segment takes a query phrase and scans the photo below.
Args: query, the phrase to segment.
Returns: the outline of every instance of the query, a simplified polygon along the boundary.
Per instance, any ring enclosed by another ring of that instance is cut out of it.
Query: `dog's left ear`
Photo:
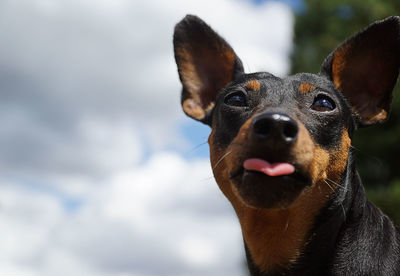
[[[335,86],[339,91],[343,92],[348,99],[354,111],[359,117],[361,126],[365,126],[384,121],[387,119],[392,98],[392,91],[396,83],[399,72],[400,62],[400,17],[394,16],[372,24],[365,29],[348,39],[344,42],[326,58],[322,65],[320,74],[326,76],[332,80]]]
[[[242,63],[228,43],[198,17],[192,15],[188,15],[176,25],[174,35],[174,47],[176,63],[177,63],[179,76],[183,87],[181,98],[182,108],[187,115],[206,124],[211,125],[211,115],[218,93],[236,77],[244,72]]]

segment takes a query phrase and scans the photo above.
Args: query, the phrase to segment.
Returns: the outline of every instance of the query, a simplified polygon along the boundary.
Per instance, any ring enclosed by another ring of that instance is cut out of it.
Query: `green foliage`
[[[304,0],[305,9],[296,15],[294,38],[295,46],[292,57],[292,72],[318,72],[325,57],[343,41],[348,37],[369,25],[373,22],[384,18],[388,16],[400,14],[400,0],[353,0],[349,1],[341,0],[320,1],[316,0]],[[364,184],[368,189],[368,194],[371,200],[375,202],[400,223],[400,198],[400,102],[399,87],[396,85],[390,118],[385,124],[359,129],[353,139],[353,145],[356,149],[357,165]]]
[[[367,189],[368,198],[379,206],[385,214],[392,218],[397,225],[400,225],[400,211],[399,213],[400,207],[400,181],[395,181],[390,186],[383,188]]]
[[[303,0],[306,6],[305,10],[296,15],[295,34],[295,48],[292,60],[292,72],[299,72],[305,71],[310,72],[318,72],[323,59],[337,46],[346,38],[364,28],[375,20],[379,20],[391,15],[397,15],[400,11],[400,1],[396,0],[349,0],[351,1],[339,0],[322,1],[316,0]]]

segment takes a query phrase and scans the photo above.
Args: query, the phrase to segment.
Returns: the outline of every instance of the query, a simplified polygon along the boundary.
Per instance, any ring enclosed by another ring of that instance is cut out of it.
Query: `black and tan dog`
[[[212,168],[216,180],[220,188],[233,205],[241,225],[251,275],[400,275],[400,234],[388,217],[368,201],[355,166],[351,142],[354,131],[359,127],[384,122],[388,116],[394,87],[398,76],[400,63],[400,17],[392,17],[376,22],[347,40],[327,57],[318,74],[301,73],[281,79],[267,72],[245,74],[240,60],[230,46],[204,22],[196,16],[186,16],[175,28],[174,38],[175,56],[183,88],[181,100],[184,112],[189,116],[212,127],[209,142]]]

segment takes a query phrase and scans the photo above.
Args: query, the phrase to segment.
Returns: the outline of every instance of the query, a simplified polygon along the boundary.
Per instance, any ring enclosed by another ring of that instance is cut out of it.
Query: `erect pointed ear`
[[[206,124],[211,124],[211,112],[214,106],[218,92],[228,84],[238,75],[243,73],[243,67],[241,62],[227,42],[215,32],[204,22],[199,17],[188,15],[176,25],[174,35],[174,51],[180,79],[183,86],[181,101],[184,112],[189,116]]]
[[[344,42],[326,58],[322,66],[320,73],[330,78],[338,90],[344,93],[348,99],[355,113],[359,116],[361,125],[364,126],[387,120],[392,98],[392,91],[395,85],[399,73],[400,59],[400,20],[398,16],[393,16],[372,24],[365,29],[348,39]]]

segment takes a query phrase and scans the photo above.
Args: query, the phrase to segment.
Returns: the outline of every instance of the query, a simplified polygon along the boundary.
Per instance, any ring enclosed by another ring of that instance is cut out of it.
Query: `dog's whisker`
[[[212,179],[214,179],[214,177],[212,176],[207,177],[200,180],[202,181],[208,181]]]
[[[362,152],[361,151],[361,150],[356,147],[352,145],[350,145],[350,149],[354,149],[354,150]]]
[[[347,218],[346,213],[344,207],[342,203],[340,203],[343,213],[344,218],[346,221]]]
[[[332,180],[328,178],[327,178],[325,179],[324,180],[324,181],[333,192],[335,192],[335,191],[331,185],[327,182],[327,180],[336,185],[340,187],[345,188],[345,187]],[[340,205],[343,212],[343,215],[346,220],[347,215],[346,217],[346,213],[343,205],[341,201]]]
[[[324,181],[330,189],[334,192],[335,192],[334,188],[324,179]]]
[[[193,151],[201,147],[202,146],[207,144],[209,142],[206,141],[204,142],[203,142],[194,147],[192,150]]]
[[[233,152],[231,151],[229,151],[221,157],[216,163],[212,169],[214,170],[223,160],[225,158],[230,154]]]
[[[285,227],[284,232],[286,232],[289,226],[290,218],[289,216],[288,219],[287,219]]]
[[[339,183],[332,180],[328,178],[325,179],[331,182],[330,183],[334,184],[335,185],[344,189],[346,189],[346,187],[340,184]]]

